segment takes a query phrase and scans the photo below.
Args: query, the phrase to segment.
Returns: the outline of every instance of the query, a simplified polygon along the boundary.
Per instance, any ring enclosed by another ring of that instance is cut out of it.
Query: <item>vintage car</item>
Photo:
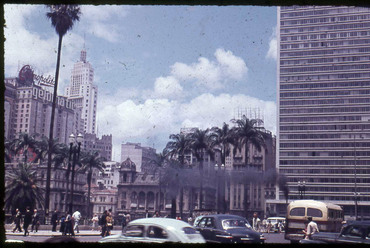
[[[202,235],[208,243],[264,243],[265,239],[262,234],[253,230],[248,222],[245,218],[235,215],[219,214],[213,215],[204,215],[196,226],[196,228]]]
[[[311,240],[301,240],[300,243],[338,243],[357,244],[355,243],[364,244],[370,244],[370,221],[354,221],[348,223],[344,225],[340,233],[317,233],[313,235]]]
[[[193,227],[184,221],[167,218],[142,218],[130,222],[124,229],[121,234],[113,235],[102,238],[98,243],[116,242],[149,243],[162,243],[169,242],[192,243],[205,243],[204,239],[198,231]]]

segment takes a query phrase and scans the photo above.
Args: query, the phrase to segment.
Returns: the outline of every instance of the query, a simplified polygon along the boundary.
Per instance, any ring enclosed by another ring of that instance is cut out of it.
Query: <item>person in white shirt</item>
[[[252,227],[255,231],[259,231],[260,227],[261,221],[258,217],[258,213],[256,212],[254,212],[252,222]]]
[[[77,210],[73,213],[72,217],[74,220],[74,227],[73,229],[79,233],[79,221],[81,218],[81,213]]]
[[[319,232],[318,226],[317,225],[312,219],[312,217],[308,217],[307,219],[308,223],[307,226],[307,230],[305,232],[305,239],[312,239],[312,235]]]

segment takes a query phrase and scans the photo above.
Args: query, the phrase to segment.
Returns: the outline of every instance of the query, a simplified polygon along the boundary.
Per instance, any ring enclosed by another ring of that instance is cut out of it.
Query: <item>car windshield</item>
[[[250,226],[249,223],[242,219],[224,219],[226,220],[222,220],[222,225],[224,229],[232,228],[243,227],[248,227]]]

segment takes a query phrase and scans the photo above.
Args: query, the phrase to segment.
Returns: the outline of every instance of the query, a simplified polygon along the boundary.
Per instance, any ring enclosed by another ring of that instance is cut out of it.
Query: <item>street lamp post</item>
[[[305,181],[298,181],[298,189],[300,197],[300,199],[304,199],[305,197],[306,186],[305,185]]]
[[[77,162],[78,160],[79,162],[80,152],[81,143],[83,139],[83,138],[82,134],[78,134],[78,135],[76,138],[72,133],[69,137],[70,145],[70,157],[73,156],[72,165],[72,170],[71,187],[71,191],[69,208],[69,212],[72,213],[73,207],[74,186],[75,166]],[[77,142],[77,146],[76,144]]]

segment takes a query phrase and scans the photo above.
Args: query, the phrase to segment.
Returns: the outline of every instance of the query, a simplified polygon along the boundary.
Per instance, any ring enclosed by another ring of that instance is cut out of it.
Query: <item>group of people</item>
[[[112,211],[110,208],[109,210],[105,210],[99,220],[98,223],[101,227],[101,236],[104,237],[111,235],[111,231],[113,230],[113,223],[114,223]],[[125,219],[125,216],[122,218]],[[124,222],[123,220],[122,223]]]
[[[59,223],[60,225],[59,231],[64,235],[76,236],[75,235],[75,230],[78,234],[79,232],[79,223],[81,219],[81,214],[78,209],[72,214],[68,211],[66,214],[61,216],[59,220],[58,215],[58,210],[55,210],[51,218],[52,230],[52,232],[56,232],[56,228]]]
[[[16,208],[16,214],[15,212],[13,223],[15,226],[12,231],[13,233],[18,230],[20,232],[22,232],[21,224],[23,221],[24,236],[30,235],[29,234],[28,228],[31,224],[31,232],[37,232],[40,225],[40,220],[39,215],[37,211],[37,209],[34,209],[33,213],[31,212],[30,207],[27,206],[23,217],[22,214],[20,210]]]
[[[274,226],[280,234],[285,228],[285,223],[279,219],[278,222],[274,224],[269,220],[265,220],[261,221],[259,217],[257,212],[256,211],[253,215],[252,221],[251,221],[253,229],[258,232],[265,232],[269,233],[272,229]]]

